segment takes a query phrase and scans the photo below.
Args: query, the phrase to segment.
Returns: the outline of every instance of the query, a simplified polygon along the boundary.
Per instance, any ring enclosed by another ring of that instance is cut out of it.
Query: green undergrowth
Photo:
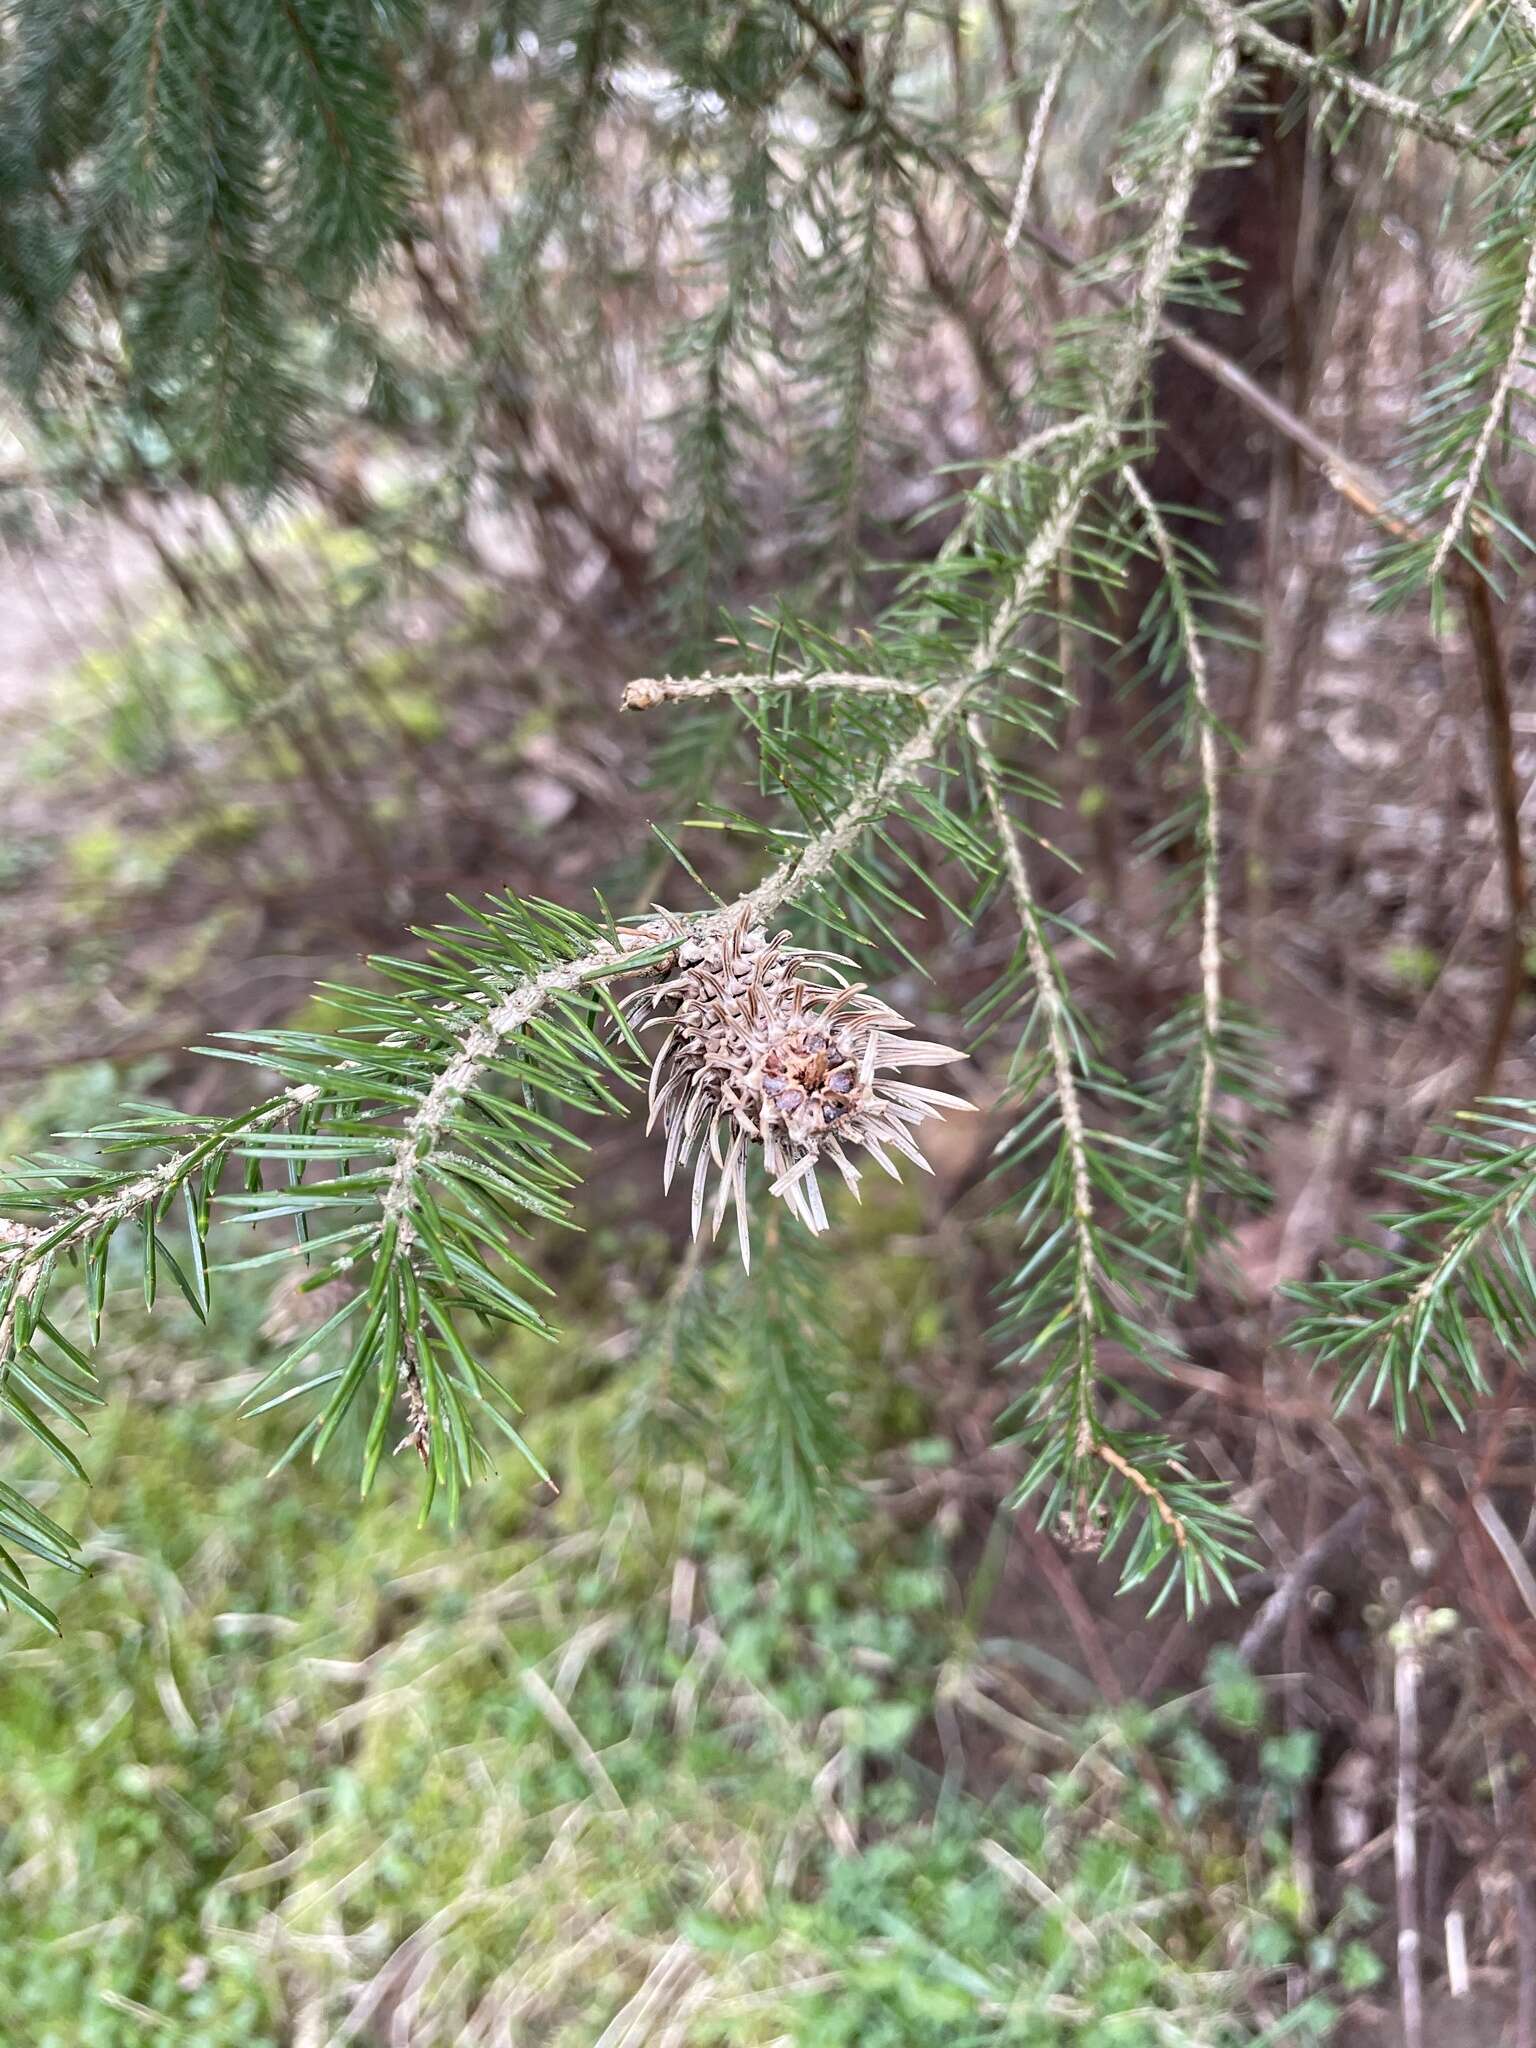
[[[156,775],[191,762],[227,775],[234,750],[256,755],[264,781],[278,783],[302,772],[290,738],[295,726],[308,725],[317,694],[360,747],[398,748],[401,737],[430,744],[446,730],[446,710],[436,671],[437,657],[458,655],[493,632],[499,617],[484,589],[410,530],[410,497],[400,494],[380,536],[310,514],[270,525],[258,537],[268,576],[281,579],[283,603],[240,577],[241,559],[234,547],[211,548],[192,562],[193,571],[234,583],[210,582],[219,599],[199,617],[174,598],[125,622],[115,644],[86,653],[59,685],[57,712],[28,739],[23,763],[29,778],[71,783],[94,774]],[[387,606],[405,581],[434,609],[434,660],[400,643]],[[236,805],[222,829],[249,837]],[[177,831],[221,830],[217,814],[207,825],[177,826]]]
[[[563,1343],[514,1359],[559,1498],[515,1462],[469,1500],[460,1529],[418,1528],[403,1472],[359,1506],[331,1468],[270,1470],[286,1439],[284,1417],[233,1418],[271,1305],[245,1275],[199,1341],[147,1323],[86,1452],[95,1483],[84,1505],[37,1496],[84,1527],[92,1575],[58,1589],[63,1639],[10,1622],[0,1709],[0,2008],[14,2048],[318,2048],[330,2042],[802,2048],[1154,2048],[1322,2039],[1328,2009],[1314,1997],[1279,2025],[1279,1985],[1310,1953],[1286,1888],[1284,1755],[1264,1777],[1268,1835],[1246,1845],[1217,1748],[1178,1722],[1065,1724],[1040,1702],[999,1750],[996,1723],[953,1714],[953,1700],[999,1695],[963,1613],[938,1515],[894,1521],[866,1497],[835,1503],[808,1545],[723,1482],[740,1385],[720,1386],[674,1437],[634,1419],[655,1397],[655,1339],[627,1348],[596,1279],[598,1239]],[[893,1359],[936,1335],[919,1263],[873,1245],[846,1246],[852,1315],[839,1426],[874,1453],[892,1422]],[[1155,1737],[1173,1791],[1173,1815],[1150,1792],[1134,1740]]]

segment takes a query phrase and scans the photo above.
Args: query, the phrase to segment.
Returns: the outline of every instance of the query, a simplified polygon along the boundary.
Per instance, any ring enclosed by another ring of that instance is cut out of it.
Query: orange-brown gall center
[[[786,1125],[806,1130],[831,1127],[841,1121],[855,1107],[859,1095],[858,1064],[836,1033],[810,1028],[779,1039],[762,1060],[759,1084],[765,1107],[771,1108]]]

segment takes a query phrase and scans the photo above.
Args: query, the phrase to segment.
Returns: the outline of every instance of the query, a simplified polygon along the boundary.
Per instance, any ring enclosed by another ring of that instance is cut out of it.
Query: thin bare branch
[[[1529,887],[1520,823],[1522,800],[1516,756],[1508,674],[1489,584],[1481,570],[1458,563],[1457,583],[1469,631],[1483,715],[1493,807],[1504,880],[1505,905],[1499,994],[1490,1017],[1472,1091],[1479,1095],[1490,1092],[1502,1062],[1525,983],[1525,924]],[[1479,535],[1474,542],[1480,557],[1486,556],[1487,542]]]
[[[1297,1556],[1244,1632],[1236,1653],[1244,1663],[1252,1664],[1283,1626],[1292,1611],[1312,1586],[1321,1567],[1334,1553],[1351,1545],[1361,1535],[1377,1503],[1368,1498],[1356,1502]]]
[[[1532,1621],[1536,1623],[1536,1577],[1508,1526],[1485,1491],[1480,1490],[1472,1495],[1471,1504],[1475,1513],[1506,1566]]]

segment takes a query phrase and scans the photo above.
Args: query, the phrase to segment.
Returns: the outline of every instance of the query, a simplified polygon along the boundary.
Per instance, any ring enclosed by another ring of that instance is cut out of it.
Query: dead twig
[[[1376,1504],[1371,1498],[1358,1501],[1299,1554],[1247,1628],[1238,1644],[1238,1656],[1251,1665],[1284,1623],[1293,1608],[1312,1584],[1320,1567],[1333,1553],[1351,1543],[1364,1527]]]
[[[1478,1097],[1491,1093],[1509,1038],[1525,979],[1524,925],[1529,886],[1520,833],[1521,794],[1516,766],[1508,679],[1488,582],[1484,575],[1457,563],[1454,575],[1466,618],[1478,680],[1505,892],[1505,916],[1502,940],[1500,985],[1472,1090]],[[1489,552],[1486,538],[1479,535],[1473,544],[1481,565],[1487,567]]]
[[[1394,1631],[1394,1708],[1397,1730],[1397,1778],[1393,1838],[1396,1891],[1398,1979],[1403,2048],[1424,2048],[1422,1945],[1418,1907],[1419,1698],[1426,1616],[1423,1608],[1413,1607],[1406,1611]]]

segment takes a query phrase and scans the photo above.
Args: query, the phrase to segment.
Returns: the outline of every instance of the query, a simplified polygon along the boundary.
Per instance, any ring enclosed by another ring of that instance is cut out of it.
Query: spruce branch
[[[1305,1307],[1291,1334],[1295,1342],[1338,1370],[1341,1407],[1363,1390],[1370,1405],[1387,1396],[1399,1431],[1406,1431],[1414,1414],[1427,1417],[1432,1399],[1459,1422],[1463,1401],[1488,1391],[1480,1340],[1482,1328],[1511,1359],[1524,1360],[1536,1338],[1536,1271],[1529,1237],[1532,1206],[1536,1201],[1536,1131],[1529,1103],[1499,1102],[1465,1115],[1455,1135],[1461,1140],[1448,1159],[1418,1161],[1396,1176],[1415,1198],[1415,1206],[1380,1219],[1392,1251],[1381,1269],[1364,1277],[1329,1275],[1291,1292]],[[1376,1261],[1380,1252],[1362,1245],[1358,1251]]]
[[[1328,487],[1387,536],[1405,544],[1424,540],[1421,529],[1394,510],[1391,487],[1320,433],[1317,428],[1254,379],[1239,363],[1165,313],[1160,321],[1159,340],[1236,399],[1244,409],[1300,454],[1315,470]],[[993,188],[959,155],[936,142],[926,152],[931,162],[948,173],[993,232],[1001,238],[1009,223],[1009,212]],[[1084,258],[1038,222],[1023,220],[1018,239],[1065,273],[1081,274],[1091,269]],[[1035,445],[1078,435],[1090,423],[1085,416],[1056,423],[1030,438]],[[1118,307],[1125,304],[1122,288],[1107,276],[1089,274],[1086,285],[1097,296]]]
[[[922,717],[911,733],[857,780],[839,812],[735,903],[684,921],[691,937],[720,939],[736,925],[765,926],[792,900],[804,900],[823,888],[870,827],[938,756],[974,693],[991,678],[1004,650],[1038,600],[1138,387],[1158,332],[1163,301],[1178,254],[1198,169],[1237,67],[1229,39],[1217,46],[1149,236],[1145,262],[1132,299],[1129,320],[1095,425],[1061,472],[1047,508],[1015,569],[1010,587],[987,621],[971,663],[959,676],[924,695]],[[452,1053],[407,1119],[397,1141],[380,1207],[392,1257],[408,1256],[414,1241],[416,1192],[457,1106],[503,1047],[552,1002],[630,966],[631,950],[615,939],[606,939],[519,982],[453,1045]]]
[[[604,941],[580,956],[526,979],[456,1042],[453,1054],[407,1119],[395,1146],[392,1167],[379,1201],[384,1223],[394,1228],[397,1255],[408,1258],[415,1240],[414,1197],[419,1177],[461,1103],[505,1044],[559,998],[626,968],[630,958],[623,947]]]
[[[1473,560],[1459,559],[1449,564],[1467,619],[1484,711],[1491,767],[1492,803],[1498,823],[1507,899],[1501,990],[1478,1067],[1477,1094],[1491,1089],[1511,1026],[1523,976],[1523,927],[1528,889],[1519,829],[1507,679],[1487,582],[1488,554],[1479,534]],[[1159,330],[1164,342],[1227,391],[1314,467],[1329,487],[1394,542],[1405,577],[1417,581],[1417,566],[1427,560],[1434,546],[1422,518],[1412,510],[1397,510],[1390,487],[1323,437],[1314,426],[1263,388],[1237,363],[1165,315]],[[960,184],[995,228],[1000,227],[999,201],[964,161],[945,157]],[[1055,264],[1077,270],[1080,260],[1046,230],[1026,222],[1022,237]],[[1093,284],[1099,294],[1118,302],[1117,287],[1099,278]]]
[[[970,721],[969,733],[988,807],[1003,855],[1004,869],[1019,919],[1037,1008],[1043,1018],[1068,1167],[1070,1194],[1069,1225],[1074,1243],[1073,1270],[1074,1359],[1071,1406],[1072,1455],[1080,1460],[1096,1454],[1099,1440],[1096,1406],[1098,1369],[1099,1302],[1102,1280],[1095,1237],[1095,1218],[1084,1121],[1064,992],[1044,937],[1040,915],[1019,837],[1003,798],[1000,771],[979,720]]]
[[[98,1328],[107,1285],[106,1258],[116,1232],[131,1221],[142,1226],[145,1300],[153,1300],[157,1271],[167,1269],[197,1315],[206,1315],[208,1300],[206,1241],[209,1195],[236,1148],[304,1114],[317,1091],[301,1087],[286,1090],[233,1119],[203,1121],[189,1143],[175,1145],[154,1169],[102,1173],[78,1159],[21,1166],[0,1189],[0,1206],[18,1213],[0,1219],[0,1413],[77,1477],[85,1476],[78,1459],[43,1416],[80,1429],[82,1413],[101,1405],[89,1361],[49,1314],[50,1294],[63,1260],[83,1261],[93,1331]],[[56,1618],[29,1588],[17,1551],[69,1572],[80,1570],[75,1539],[11,1487],[0,1481],[0,1606],[14,1607],[56,1632]],[[159,1221],[178,1192],[183,1198],[188,1230],[189,1274],[156,1234]],[[165,1121],[147,1117],[105,1134],[121,1147],[139,1149]]]
[[[1387,90],[1343,66],[1277,36],[1254,17],[1227,4],[1227,0],[1189,0],[1211,29],[1234,36],[1244,47],[1269,64],[1319,88],[1337,92],[1395,124],[1490,165],[1503,168],[1511,161],[1507,151],[1465,124],[1407,96]]]
[[[1013,573],[1011,585],[986,622],[969,666],[951,681],[923,688],[924,719],[850,798],[838,816],[802,849],[786,856],[777,869],[737,905],[713,915],[724,921],[746,909],[754,922],[766,923],[791,899],[813,891],[912,778],[935,759],[972,695],[991,678],[1006,647],[1037,603],[1076,524],[1088,494],[1120,434],[1158,336],[1169,281],[1178,258],[1196,177],[1237,69],[1231,40],[1217,46],[1147,240],[1146,257],[1128,306],[1127,330],[1120,338],[1102,400],[1079,434],[1030,438],[1032,446],[1060,439],[1071,451]],[[642,696],[649,702],[656,687],[666,696],[665,679],[642,679]]]
[[[271,1129],[318,1098],[320,1090],[312,1083],[286,1089],[253,1108],[218,1123],[209,1134],[172,1153],[147,1173],[123,1175],[107,1191],[53,1208],[44,1223],[28,1226],[12,1222],[0,1243],[0,1281],[11,1287],[45,1260],[74,1254],[92,1239],[163,1204],[197,1172],[217,1170],[235,1146]],[[20,1179],[0,1195],[5,1206],[13,1209],[44,1205],[45,1197],[35,1196],[25,1169]],[[0,1373],[4,1370],[10,1326],[0,1322]],[[62,1170],[85,1176],[90,1169],[79,1165]]]
[[[1515,380],[1523,360],[1526,343],[1536,311],[1536,234],[1532,234],[1527,251],[1521,292],[1508,345],[1486,407],[1486,411],[1452,510],[1433,554],[1428,571],[1430,581],[1438,580],[1454,552],[1460,547]]]
[[[263,1408],[321,1392],[294,1446],[322,1455],[370,1388],[363,1475],[371,1480],[401,1401],[431,1492],[445,1487],[452,1505],[486,1459],[477,1428],[487,1418],[531,1458],[509,1418],[517,1405],[473,1354],[463,1332],[469,1321],[547,1334],[530,1294],[541,1285],[510,1249],[528,1217],[565,1221],[574,1174],[556,1153],[561,1103],[583,1111],[619,1107],[611,1086],[635,1074],[607,1031],[615,1009],[606,985],[659,957],[642,935],[545,905],[505,900],[432,937],[426,960],[376,962],[384,987],[343,992],[344,1030],[258,1033],[229,1055],[281,1075],[283,1090],[238,1118],[201,1122],[154,1116],[89,1136],[162,1156],[157,1166],[104,1176],[76,1162],[50,1162],[32,1187],[11,1200],[28,1218],[0,1246],[6,1352],[1,1381],[11,1416],[69,1463],[33,1398],[85,1401],[84,1363],[44,1310],[58,1261],[83,1254],[93,1321],[103,1305],[107,1241],[126,1222],[142,1227],[146,1301],[165,1278],[206,1313],[210,1205],[296,1227],[313,1283],[346,1282],[337,1313],[272,1368],[254,1400]],[[692,941],[765,926],[792,904],[844,915],[840,897],[880,884],[870,860],[893,845],[884,822],[903,806],[981,874],[991,855],[942,799],[950,747],[970,715],[1027,718],[1002,687],[1037,672],[1022,639],[1135,417],[1185,239],[1194,186],[1236,76],[1235,44],[1220,34],[1127,272],[1128,285],[1089,371],[1083,417],[1019,444],[1054,459],[1026,477],[1021,525],[974,563],[957,551],[944,565],[967,588],[940,631],[904,636],[902,617],[857,684],[818,687],[820,662],[804,660],[785,696],[858,706],[860,739],[793,788],[803,829],[778,833],[779,857],[743,896],[678,921]],[[239,389],[213,369],[207,402],[284,408],[292,396],[262,382],[277,330],[231,339],[223,324],[242,306],[256,320],[277,317],[262,292],[261,181],[278,161],[255,110],[225,90],[238,67],[175,0],[164,25],[185,28],[221,96],[211,128],[166,45],[150,97],[164,100],[185,169],[217,159],[214,194],[233,232],[197,253],[198,310],[239,355]],[[501,312],[535,294],[537,259],[579,185],[605,80],[628,35],[622,10],[600,1],[581,10],[576,66],[593,91],[563,102],[541,178],[488,309]],[[882,192],[904,147],[891,113],[901,9],[868,91],[858,43],[830,38],[867,119]],[[292,82],[318,52],[320,0],[291,0],[264,60]],[[155,311],[167,347],[156,360],[149,321],[139,344],[170,376],[191,315],[165,277]],[[1120,1439],[1116,1452],[1152,1481],[1173,1516],[1161,1528],[1194,1527],[1177,1474]],[[304,140],[357,164],[361,141],[338,153],[329,128],[357,111],[344,94],[306,101]],[[0,1528],[41,1555],[66,1556],[68,1542],[0,1501]],[[287,222],[318,287],[335,219]],[[178,1256],[157,1230],[177,1192],[188,1206],[187,1248]],[[499,374],[498,344],[476,362],[469,420]],[[219,1176],[236,1159],[246,1166],[247,1193],[222,1196]],[[843,652],[826,671],[851,680],[864,657]],[[0,1581],[0,1595],[28,1601],[19,1571]],[[1105,1478],[1138,1496],[1113,1461],[1099,1459]],[[135,28],[158,45],[154,17],[136,9]],[[305,157],[312,197],[329,173]],[[267,1185],[267,1166],[281,1167],[287,1185]],[[292,1256],[281,1246],[245,1264]],[[969,653],[952,628],[970,622]],[[333,185],[321,211],[344,204]]]
[[[964,557],[975,546],[977,536],[989,513],[996,509],[1010,485],[1046,450],[1078,439],[1097,430],[1097,416],[1090,412],[1031,431],[1011,446],[968,493],[963,513],[939,549],[934,567],[941,568]],[[921,575],[913,580],[920,585],[929,579]]]
[[[623,711],[652,709],[664,703],[705,698],[751,696],[780,692],[791,693],[825,692],[842,695],[865,694],[884,696],[928,698],[938,686],[906,678],[837,670],[809,672],[776,670],[767,675],[720,675],[707,672],[687,677],[635,678],[625,685],[620,707]]]
[[[1020,1218],[1026,1234],[1006,1320],[1023,1338],[1014,1356],[1023,1364],[1046,1358],[1042,1379],[1002,1418],[1005,1440],[1022,1441],[1037,1453],[1016,1494],[1019,1503],[1046,1488],[1046,1514],[1062,1513],[1071,1538],[1110,1549],[1130,1532],[1135,1511],[1144,1515],[1122,1561],[1121,1586],[1129,1589],[1171,1564],[1160,1598],[1181,1583],[1188,1607],[1207,1597],[1213,1582],[1231,1591],[1228,1570],[1240,1521],[1212,1484],[1192,1479],[1173,1447],[1159,1436],[1112,1431],[1101,1416],[1101,1389],[1112,1382],[1104,1347],[1115,1344],[1157,1369],[1168,1347],[1146,1324],[1142,1303],[1129,1275],[1136,1264],[1168,1285],[1177,1277],[1161,1267],[1154,1247],[1167,1226],[1161,1184],[1169,1162],[1157,1148],[1089,1127],[1084,1100],[1089,1087],[1123,1109],[1130,1091],[1097,1067],[1049,942],[1017,825],[1006,801],[1004,773],[977,717],[968,733],[980,783],[1002,855],[1005,878],[1021,928],[1028,987],[1026,1035],[1038,1025],[1044,1039],[1043,1059],[1020,1072],[1021,1116],[1003,1155],[1031,1178]],[[1124,1232],[1107,1230],[1100,1207],[1113,1201],[1126,1212]],[[1032,1097],[1037,1088],[1055,1113],[1052,1121]]]
[[[1206,1180],[1222,1035],[1221,882],[1221,804],[1217,737],[1204,644],[1195,619],[1189,588],[1174,543],[1160,512],[1134,469],[1127,464],[1120,473],[1155,547],[1188,667],[1192,694],[1201,792],[1198,833],[1200,852],[1200,1031],[1189,1176],[1184,1205],[1186,1249],[1195,1243]]]

